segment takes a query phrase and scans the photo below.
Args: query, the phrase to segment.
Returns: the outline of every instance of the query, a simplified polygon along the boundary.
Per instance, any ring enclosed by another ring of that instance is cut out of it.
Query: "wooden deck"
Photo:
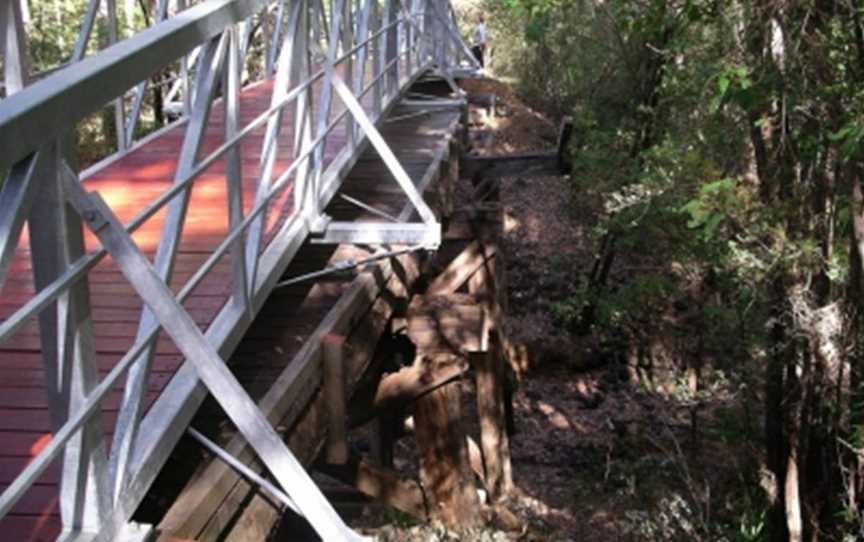
[[[19,472],[53,437],[46,395],[38,325],[35,319],[0,346],[0,491],[6,488]],[[293,355],[346,287],[346,282],[326,281],[279,290],[265,306],[231,361],[253,396],[260,396]],[[95,172],[84,182],[88,190],[99,192],[124,223],[171,185],[184,132],[183,125],[170,129]],[[101,373],[106,373],[133,343],[143,304],[108,257],[89,273],[97,359]],[[224,163],[215,162],[194,185],[171,286],[176,292],[207,258],[228,232]],[[0,523],[2,539],[20,541],[53,540],[59,532],[60,522],[57,498],[59,470],[55,464]],[[435,151],[434,144],[452,126],[455,112],[448,115],[416,118],[412,121],[383,124],[386,137],[414,180]],[[376,186],[385,187],[374,197],[375,206],[398,214],[407,200],[383,167],[369,168],[378,159],[371,150],[360,161],[344,190],[365,201]],[[206,330],[231,293],[230,257],[225,256],[184,304],[200,327]],[[23,239],[0,297],[0,320],[8,317],[34,295],[30,256]],[[148,408],[184,360],[164,333],[159,342],[149,386]],[[248,211],[254,199],[264,131],[263,127],[244,139],[241,152],[244,178],[244,208]],[[289,268],[288,275],[322,268],[329,258],[359,257],[363,250],[343,246],[334,257],[332,248],[312,247]],[[243,125],[268,108],[273,82],[266,82],[247,87],[240,96]],[[158,245],[165,216],[164,210],[146,222],[133,236],[141,249],[152,258]],[[272,202],[267,215],[267,236],[272,235],[292,210],[290,186]],[[223,142],[222,112],[217,105],[212,112],[200,158]],[[290,166],[292,116],[286,115],[274,177]],[[109,440],[122,396],[120,385],[102,404],[102,417]],[[345,131],[342,123],[328,139],[325,160],[328,164],[345,145]],[[337,201],[327,211],[339,221],[360,218],[362,211]],[[88,250],[98,247],[98,242],[89,233],[85,236]],[[297,309],[286,313],[286,305]]]

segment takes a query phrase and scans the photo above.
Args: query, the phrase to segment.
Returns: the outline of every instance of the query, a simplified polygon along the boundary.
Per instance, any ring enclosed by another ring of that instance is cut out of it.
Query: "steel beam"
[[[441,224],[411,223],[344,222],[331,221],[327,226],[324,232],[319,236],[312,236],[311,241],[317,244],[351,244],[374,245],[418,245],[430,249],[435,249],[440,246],[441,238]]]
[[[0,292],[5,284],[6,275],[10,266],[18,244],[23,226],[28,214],[35,194],[37,182],[34,177],[40,154],[36,153],[30,157],[16,164],[5,181],[0,187]]]
[[[8,0],[0,4],[0,52],[3,56],[5,93],[7,98],[23,89],[29,82],[29,64],[27,56],[27,47],[24,30],[20,2],[12,0]]]
[[[50,415],[54,432],[64,425],[67,419],[85,406],[98,381],[89,301],[90,297],[87,280],[83,279],[73,285],[38,317]],[[84,254],[84,241],[80,218],[65,202],[65,189],[69,177],[64,165],[70,158],[69,142],[71,138],[46,145],[37,175],[43,181],[30,212],[29,223],[31,253],[35,286],[38,292],[47,287],[75,261]],[[60,488],[60,510],[64,530],[96,532],[111,509],[111,497],[107,474],[107,456],[100,413],[95,413],[65,445]]]

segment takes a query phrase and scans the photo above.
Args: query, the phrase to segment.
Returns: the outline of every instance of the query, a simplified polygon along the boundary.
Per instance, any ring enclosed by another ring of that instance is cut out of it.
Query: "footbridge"
[[[157,1],[151,26],[130,36],[118,36],[116,0],[90,0],[70,59],[47,74],[29,70],[25,1],[9,0],[0,5],[0,41],[4,70],[0,124],[0,312],[0,538],[7,540],[144,540],[153,534],[152,526],[131,521],[205,400],[213,401],[239,435],[218,446],[195,430],[191,434],[220,453],[255,456],[279,500],[306,520],[326,541],[359,539],[334,510],[287,444],[280,422],[306,405],[345,355],[344,337],[358,317],[350,307],[369,307],[395,274],[410,273],[411,256],[438,248],[442,241],[442,222],[425,197],[441,169],[451,163],[457,127],[464,124],[464,101],[453,79],[478,69],[459,34],[448,0],[255,0]],[[112,105],[117,152],[82,169],[73,135],[77,124],[105,109]],[[139,125],[147,92],[158,72],[175,74],[159,81],[175,121],[141,138]],[[254,341],[267,341],[267,349],[293,361],[275,366]],[[108,42],[99,45],[93,29],[103,23],[108,29]],[[339,275],[375,263],[375,274]],[[324,401],[334,419],[342,400]],[[244,367],[265,367],[245,382]],[[283,342],[292,333],[304,338],[296,343]],[[286,306],[296,307],[291,318],[279,311]]]

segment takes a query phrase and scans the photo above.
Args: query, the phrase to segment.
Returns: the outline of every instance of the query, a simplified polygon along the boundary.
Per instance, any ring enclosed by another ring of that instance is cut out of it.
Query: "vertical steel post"
[[[382,56],[384,49],[382,45],[383,41],[383,36],[379,36],[373,40],[371,53],[373,63],[372,67],[373,89],[373,112],[377,120],[380,116],[382,111],[382,105],[383,97],[382,93],[383,83],[381,78],[379,78],[382,68]],[[377,0],[371,0],[372,5],[371,14],[370,32],[374,34],[378,32],[381,26]]]
[[[395,95],[399,90],[398,42],[398,24],[389,28],[385,32],[386,37],[385,54],[385,66],[389,65],[388,74],[385,78],[387,81],[386,91],[385,95],[389,98]],[[389,25],[395,22],[398,17],[398,0],[385,0],[385,25]]]
[[[346,53],[354,47],[353,13],[351,0],[346,0],[343,2],[342,37],[342,53]],[[355,124],[351,115],[345,116],[345,132],[347,143],[352,149],[356,144]],[[355,69],[353,58],[356,53],[347,56],[343,62],[345,80],[349,86],[353,86],[354,82],[353,70]],[[352,92],[356,94],[357,90],[352,88]]]
[[[364,43],[366,44],[357,51],[357,66],[354,77],[353,86],[355,94],[362,92],[365,84],[368,60],[370,55],[370,46],[375,40],[367,41],[370,35],[370,21],[375,3],[375,0],[363,0],[357,23],[357,37],[356,39],[358,43]],[[355,138],[360,138],[360,130],[359,126],[355,126]],[[373,106],[373,116],[377,118],[377,112],[374,112],[374,104]]]
[[[226,142],[235,136],[239,128],[241,58],[240,54],[241,42],[238,29],[229,27],[229,39],[227,64],[223,70],[223,105],[225,138]],[[242,200],[243,184],[243,177],[241,165],[241,147],[239,143],[230,148],[226,153],[225,158],[229,222],[229,231],[234,231],[243,220],[243,204]],[[250,290],[246,272],[245,257],[245,236],[240,235],[234,243],[231,249],[232,279],[232,293],[231,302],[251,320]]]
[[[319,197],[321,188],[320,184],[323,173],[327,136],[321,138],[317,144],[313,153],[312,167],[309,173],[307,182],[310,193],[307,206],[301,210],[305,219],[309,221],[313,230],[317,227],[317,222],[320,218]],[[334,64],[338,54],[344,4],[349,0],[334,0],[328,36],[328,45],[326,63],[326,71],[331,72],[334,68]],[[317,124],[315,134],[316,138],[325,133],[329,123],[333,99],[333,86],[331,78],[328,74],[323,81],[319,100]]]
[[[15,253],[22,229],[32,203],[37,183],[34,177],[39,156],[38,152],[12,165],[6,180],[0,186],[0,232],[4,232],[0,238],[0,290],[2,290],[11,261]],[[27,55],[27,46],[20,1],[12,0],[0,4],[0,54],[3,58],[4,70],[4,89],[6,97],[21,91],[29,82],[29,65]]]
[[[96,366],[88,281],[81,279],[39,315],[39,323],[43,360],[52,426],[55,431],[85,402],[90,392],[98,383],[98,371]],[[34,283],[38,292],[48,286],[84,253],[84,240],[80,218],[65,202],[64,175],[71,175],[66,164],[72,157],[70,146],[71,136],[67,135],[61,140],[47,144],[37,174],[40,184],[29,218],[31,258],[33,265]],[[96,532],[110,512],[112,501],[107,476],[107,458],[100,414],[96,413],[67,444],[64,451],[59,502],[64,530]]]
[[[287,31],[280,50],[271,100],[271,105],[278,103],[287,95],[292,85],[290,70],[297,56],[297,49],[294,41],[304,2],[296,1],[291,7]],[[279,138],[281,134],[283,115],[283,110],[281,109],[268,120],[263,144],[258,183],[255,199],[256,205],[265,200],[270,190],[275,165],[279,148]],[[246,271],[250,292],[256,282],[258,259],[260,249],[266,232],[267,214],[266,209],[250,224],[246,249]]]
[[[406,73],[410,75],[412,72],[411,52],[413,48],[412,36],[413,36],[411,23],[413,20],[413,4],[412,0],[404,0],[407,5],[406,14],[407,19],[403,25],[404,38],[406,54],[405,56],[406,60]]]
[[[125,151],[131,142],[131,138],[127,138],[126,133],[126,122],[125,115],[124,96],[122,95],[114,99],[114,109],[115,133],[118,151]],[[105,7],[107,11],[108,25],[108,42],[111,46],[118,41],[118,24],[116,0],[106,0]]]
[[[26,36],[24,30],[21,10],[19,2],[12,0],[8,0],[0,5],[0,46],[0,52],[3,56],[5,96],[9,96],[21,90],[28,84],[29,76],[29,66],[27,52]]]
[[[311,78],[312,66],[310,47],[310,11],[313,18],[311,22],[313,26],[318,26],[318,18],[314,16],[315,8],[309,4],[308,0],[299,0],[302,4],[295,37],[296,59],[292,66],[292,73],[291,78],[295,85]],[[312,87],[306,87],[298,96],[295,102],[293,156],[295,160],[301,155],[305,155],[312,145],[313,136],[312,132],[313,92]],[[311,201],[314,197],[308,185],[311,159],[307,156],[298,167],[294,176],[293,213],[299,213],[304,208],[314,207],[315,202]]]

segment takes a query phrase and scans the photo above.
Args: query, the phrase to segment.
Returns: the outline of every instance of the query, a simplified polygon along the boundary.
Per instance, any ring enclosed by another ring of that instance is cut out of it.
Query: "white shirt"
[[[484,23],[480,21],[477,25],[474,30],[473,39],[475,46],[481,46],[486,44],[487,40],[487,31]]]

